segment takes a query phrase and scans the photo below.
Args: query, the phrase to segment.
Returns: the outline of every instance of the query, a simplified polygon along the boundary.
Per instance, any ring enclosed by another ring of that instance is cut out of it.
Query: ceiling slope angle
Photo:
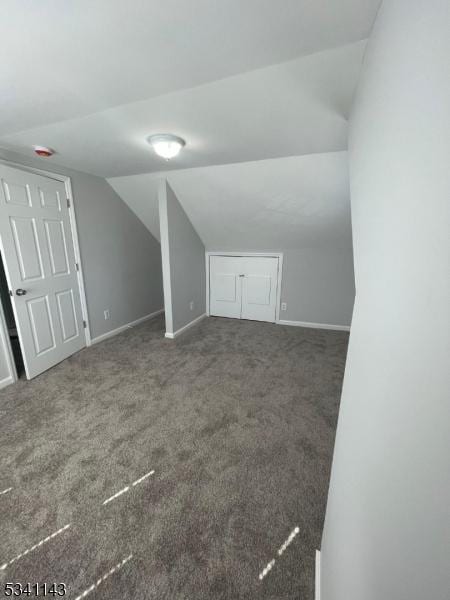
[[[368,37],[380,0],[322,0],[318,3],[307,0],[164,0],[134,0],[131,4],[118,0],[78,0],[74,3],[55,0],[41,0],[37,2],[10,2],[3,12],[0,27],[0,54],[5,57],[0,66],[0,77],[4,91],[0,98],[0,136],[105,110],[109,108],[174,92],[357,41]]]
[[[302,57],[269,67],[262,68],[202,85],[91,114],[0,137],[0,147],[24,153],[36,143],[42,143],[57,150],[51,161],[57,164],[106,177],[259,160],[274,158],[345,150],[347,146],[347,119],[361,66],[366,41],[360,41],[352,44]],[[176,134],[186,140],[186,146],[176,158],[167,162],[152,151],[146,140],[149,135],[164,132]]]
[[[145,174],[108,179],[109,183],[148,228],[155,237],[159,239],[159,223],[157,193],[161,177],[165,176],[208,250],[273,251],[301,247],[346,250],[352,247],[347,156],[346,152],[328,153],[182,170],[161,174]]]

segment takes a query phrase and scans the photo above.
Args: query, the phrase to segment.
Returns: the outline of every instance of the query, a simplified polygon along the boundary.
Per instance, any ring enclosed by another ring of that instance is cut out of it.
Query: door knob
[[[245,277],[245,275],[244,274],[240,274],[239,277]]]
[[[15,292],[17,296],[23,296],[27,294],[26,290],[19,288]]]

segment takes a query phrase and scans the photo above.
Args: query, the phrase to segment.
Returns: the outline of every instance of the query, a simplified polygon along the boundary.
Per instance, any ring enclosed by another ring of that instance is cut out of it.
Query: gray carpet
[[[0,392],[0,567],[1,594],[6,582],[65,582],[68,597],[74,599],[90,589],[84,597],[109,600],[129,598],[168,600],[313,599],[314,553],[320,542],[348,334],[210,317],[175,341],[163,339],[163,318],[158,318],[81,352],[32,381],[21,382]],[[280,557],[277,552],[296,526],[299,531]],[[261,581],[258,576],[274,557],[276,563]],[[129,490],[103,506],[104,501],[127,486]],[[151,471],[156,472],[134,486],[130,484]],[[71,526],[46,539],[67,525]]]

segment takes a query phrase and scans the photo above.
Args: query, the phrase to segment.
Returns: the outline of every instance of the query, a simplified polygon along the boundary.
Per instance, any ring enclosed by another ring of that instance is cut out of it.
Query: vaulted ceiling
[[[29,148],[34,144],[47,145],[57,150],[52,162],[107,177],[138,173],[254,160],[346,149],[347,116],[359,71],[365,44],[358,42],[353,44],[194,87],[108,109],[88,115],[48,124],[0,138],[0,145],[17,150]],[[156,156],[145,140],[150,133],[172,132],[184,138],[188,144],[178,158],[169,162]]]
[[[362,39],[367,37],[378,3],[372,0],[322,0],[318,3],[307,0],[177,0],[134,0],[127,2],[120,0],[78,0],[74,3],[57,0],[3,2],[0,40],[1,62],[0,71],[2,86],[6,92],[1,96],[0,113],[0,133],[11,133],[53,122],[86,115],[115,106],[188,88]]]
[[[366,43],[380,0],[284,0],[280,3],[273,0],[145,0],[84,0],[72,1],[9,2],[0,22],[0,75],[3,89],[0,95],[0,147],[27,155],[35,144],[52,147],[57,153],[43,167],[51,170],[51,163],[106,177],[155,234],[154,216],[149,216],[151,190],[141,189],[146,181],[151,188],[154,179],[140,174],[173,172],[173,187],[208,245],[225,247],[225,240],[214,220],[218,214],[229,224],[228,241],[243,248],[252,228],[258,227],[261,244],[280,245],[268,230],[277,231],[278,238],[291,239],[292,222],[298,224],[304,239],[316,239],[303,226],[313,221],[307,215],[327,213],[337,230],[324,225],[318,239],[340,240],[349,226],[342,227],[341,210],[345,205],[349,216],[346,176],[347,121]],[[182,136],[188,144],[178,158],[168,162],[156,156],[145,141],[148,134],[170,132]],[[220,212],[225,205],[229,213]]]
[[[208,250],[274,251],[291,248],[311,247],[334,249],[351,249],[351,226],[346,151],[319,154],[172,171],[164,174]],[[155,237],[159,239],[159,225],[157,192],[161,174],[144,174],[110,179],[110,184],[138,216]]]
[[[107,177],[175,168],[180,168],[341,149],[345,144],[345,120],[364,45],[350,46],[368,36],[380,0],[282,0],[131,0],[79,0],[70,3],[57,0],[6,2],[0,24],[0,82],[0,147],[28,154],[33,144],[51,146],[57,151],[52,162]],[[186,138],[187,146],[178,162],[167,163],[155,158],[145,139],[149,134],[170,131]],[[323,51],[351,45],[324,55]]]

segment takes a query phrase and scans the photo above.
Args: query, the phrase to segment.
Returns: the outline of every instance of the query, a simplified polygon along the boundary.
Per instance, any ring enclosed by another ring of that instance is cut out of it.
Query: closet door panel
[[[224,256],[210,256],[210,315],[233,318],[240,318],[241,314],[241,279],[242,257]]]

